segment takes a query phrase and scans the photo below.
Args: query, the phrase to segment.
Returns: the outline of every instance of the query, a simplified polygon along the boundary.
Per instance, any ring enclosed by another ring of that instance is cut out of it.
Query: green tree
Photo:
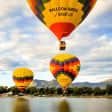
[[[10,91],[14,94],[13,95],[19,94],[20,92],[20,90],[15,86],[11,87],[10,86],[9,91]]]
[[[67,89],[66,87],[66,94],[68,95],[72,95],[73,93],[73,88],[68,87]]]
[[[40,95],[41,95],[45,94],[46,90],[45,92],[45,88],[38,88],[37,90],[39,94]]]
[[[107,85],[106,88],[106,92],[108,95],[112,95],[112,85]]]
[[[81,87],[83,88],[79,88],[81,89],[81,93],[79,94],[84,95],[91,95],[93,91],[91,87]]]
[[[96,96],[100,95],[104,95],[105,94],[105,90],[100,88],[101,87],[95,87],[93,91],[94,95]]]
[[[57,94],[63,94],[63,89],[61,88],[57,88]]]
[[[45,89],[45,93],[47,96],[50,92],[50,90],[47,86]]]
[[[74,87],[73,90],[73,95],[81,95],[81,88],[77,87]]]
[[[6,85],[5,87],[1,86],[0,87],[0,94],[8,92],[8,87]]]
[[[34,94],[36,91],[37,93],[37,91],[36,87],[29,87],[25,89],[24,93],[29,94]]]
[[[55,87],[51,87],[50,89],[49,87],[49,93],[51,94],[55,94],[56,92],[56,88]]]

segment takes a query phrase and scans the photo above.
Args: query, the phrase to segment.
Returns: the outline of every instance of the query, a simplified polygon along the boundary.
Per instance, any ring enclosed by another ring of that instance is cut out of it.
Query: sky
[[[56,38],[54,34],[43,24],[38,20],[29,7],[26,1],[27,0],[20,0],[22,1],[14,0],[0,0],[0,86],[5,85],[10,86],[14,85],[14,83],[12,77],[13,71],[17,68],[21,67],[25,67],[31,69],[34,73],[34,79],[46,80],[50,80],[54,79],[49,69],[49,63],[53,56],[57,54],[61,54],[63,52],[58,50],[59,46],[59,43]],[[97,2],[93,10],[92,11],[80,26],[74,31],[72,33],[69,37],[64,39],[65,40],[67,44],[67,48],[65,52],[63,53],[67,53],[72,54],[76,56],[80,59],[81,65],[81,69],[79,74],[73,83],[78,82],[100,82],[108,79],[112,79],[112,0],[97,0]]]

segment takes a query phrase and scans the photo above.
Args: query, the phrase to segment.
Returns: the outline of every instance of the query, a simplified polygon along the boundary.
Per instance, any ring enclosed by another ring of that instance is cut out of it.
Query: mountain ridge
[[[111,84],[112,86],[112,80],[108,81],[110,80],[96,83],[84,82],[79,82],[73,83],[68,87],[76,87],[77,86],[78,87],[89,86],[93,88],[98,86],[99,87],[104,88],[107,86],[105,85]],[[36,87],[36,88],[40,88],[51,87],[61,87],[57,82],[56,80],[47,81],[45,80],[39,80],[35,79],[32,84],[33,85],[37,86]]]

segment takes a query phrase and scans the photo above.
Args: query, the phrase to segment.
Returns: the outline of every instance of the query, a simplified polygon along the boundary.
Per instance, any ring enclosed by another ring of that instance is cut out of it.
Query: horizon
[[[78,82],[80,81],[76,82],[74,81],[67,87],[69,87],[73,84],[81,84],[85,83],[94,84],[98,84],[103,83],[112,82],[112,79],[108,80],[107,80],[96,82],[92,82],[90,81],[91,82],[87,81]],[[38,81],[45,81],[47,82],[56,81],[57,83],[56,79],[47,80],[37,79],[33,79],[32,83],[27,87],[33,87],[31,86],[33,82]],[[14,84],[12,85],[1,85],[3,86],[6,87],[4,86],[10,87],[17,86]],[[33,86],[34,86],[34,85],[33,84]]]

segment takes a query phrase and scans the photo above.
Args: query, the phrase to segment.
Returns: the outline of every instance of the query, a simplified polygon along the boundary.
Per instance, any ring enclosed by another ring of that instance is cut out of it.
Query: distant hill
[[[112,80],[107,80],[109,81],[106,81],[98,83],[93,83],[85,82],[73,83],[69,86],[72,87],[78,86],[77,87],[89,86],[93,88],[99,86],[97,87],[105,88],[107,84],[111,84],[112,86]],[[34,82],[33,82],[37,88],[41,88],[50,87],[61,87],[57,82],[56,80],[47,81],[43,80],[34,80]]]

